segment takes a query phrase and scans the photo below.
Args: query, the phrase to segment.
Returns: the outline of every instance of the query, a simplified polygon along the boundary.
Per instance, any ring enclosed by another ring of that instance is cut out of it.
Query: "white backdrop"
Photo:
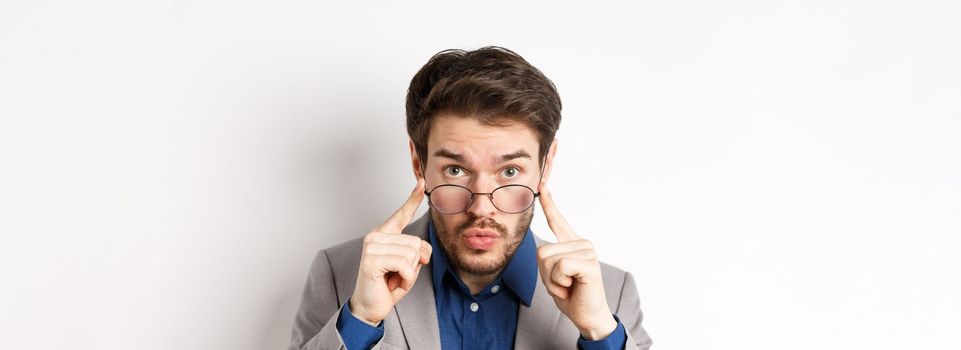
[[[311,1],[4,1],[0,2],[0,349],[284,349],[310,261],[317,250],[363,234],[399,207],[413,185],[404,126],[404,98],[409,79],[431,54],[446,48],[474,48],[494,44],[514,49],[555,80],[563,99],[564,113],[552,186],[560,209],[579,233],[595,242],[601,258],[636,275],[647,327],[658,349],[961,349],[961,222],[961,1],[681,1],[617,4],[484,2],[471,4],[390,2],[346,4]],[[551,238],[539,211],[533,231]]]

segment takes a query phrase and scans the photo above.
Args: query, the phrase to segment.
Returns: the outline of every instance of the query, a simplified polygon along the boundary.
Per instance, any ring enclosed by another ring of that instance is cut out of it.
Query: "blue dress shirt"
[[[429,222],[429,240],[434,248],[432,254],[432,276],[442,349],[512,349],[516,332],[518,311],[521,304],[530,307],[537,281],[536,247],[532,231],[528,230],[514,255],[501,274],[478,294],[472,295],[469,289],[449,265],[442,247],[437,237],[433,221]],[[349,311],[349,300],[343,307],[336,326],[348,350],[370,348],[384,335],[383,321],[375,328],[354,317]],[[626,341],[626,330],[615,315],[618,327],[606,338],[590,341],[580,336],[576,343],[580,349],[623,349]]]

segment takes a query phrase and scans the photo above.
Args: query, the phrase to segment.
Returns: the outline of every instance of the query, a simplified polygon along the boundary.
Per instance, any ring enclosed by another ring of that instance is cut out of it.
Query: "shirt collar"
[[[536,245],[534,240],[532,231],[528,228],[519,246],[510,261],[501,273],[500,277],[503,281],[504,285],[514,292],[525,306],[530,307],[537,281]],[[460,281],[459,277],[450,267],[446,259],[443,246],[439,243],[432,217],[429,223],[429,239],[433,248],[432,255],[432,278],[435,289],[442,286],[444,274],[449,272],[451,276]]]

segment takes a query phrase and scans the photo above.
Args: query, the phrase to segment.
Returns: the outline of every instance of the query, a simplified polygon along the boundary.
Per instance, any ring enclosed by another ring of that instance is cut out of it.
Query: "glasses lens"
[[[534,200],[534,191],[527,187],[522,185],[508,185],[497,189],[492,193],[494,206],[506,213],[520,213],[530,208]]]
[[[431,192],[430,199],[430,203],[434,208],[443,213],[459,213],[465,211],[469,205],[472,198],[472,193],[467,189],[462,187],[450,185],[442,185],[437,187]]]

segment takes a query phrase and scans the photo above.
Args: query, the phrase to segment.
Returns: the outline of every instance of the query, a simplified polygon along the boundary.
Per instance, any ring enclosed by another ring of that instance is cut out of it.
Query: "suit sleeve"
[[[630,272],[625,272],[625,277],[617,309],[615,313],[625,328],[627,335],[625,349],[632,350],[648,350],[652,344],[652,340],[642,326],[643,313],[640,308],[640,302],[637,288],[633,277]]]
[[[347,350],[343,339],[337,329],[338,320],[342,313],[342,306],[347,304],[340,304],[335,285],[335,280],[326,252],[321,250],[314,258],[302,296],[301,302],[294,321],[290,344],[287,350],[305,350],[336,349]],[[378,341],[373,348],[379,348],[380,342]]]

